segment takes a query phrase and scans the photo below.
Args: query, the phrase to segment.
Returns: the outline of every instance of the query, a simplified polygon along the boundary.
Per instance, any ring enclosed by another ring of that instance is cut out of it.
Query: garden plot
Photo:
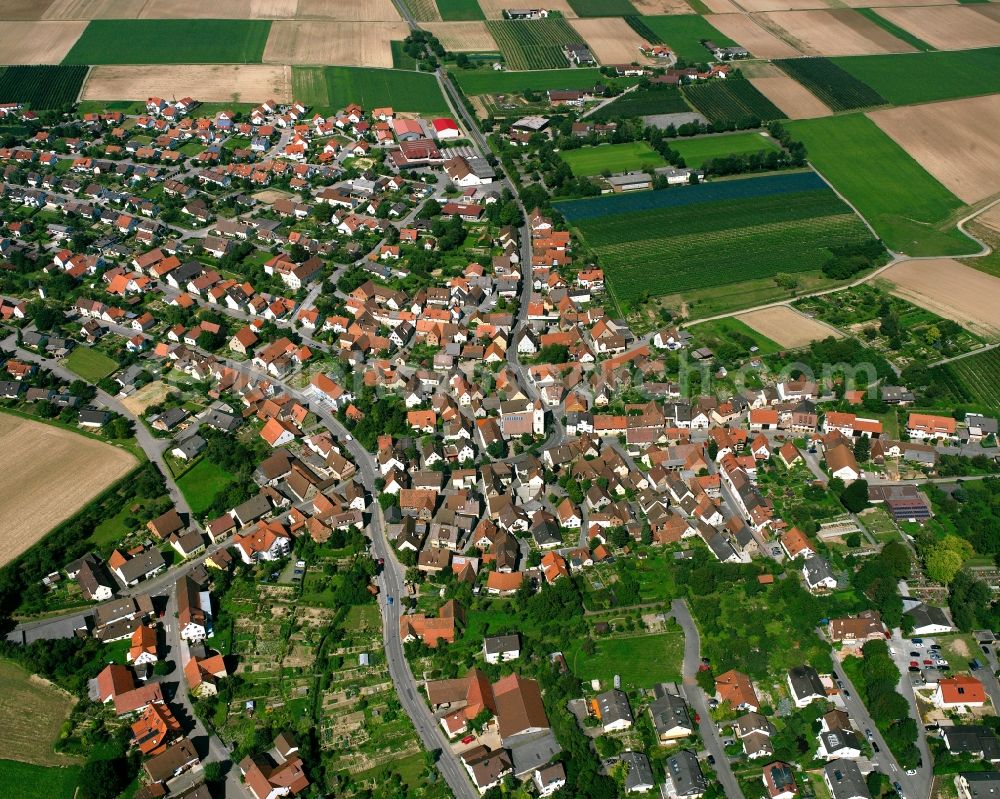
[[[6,64],[59,64],[83,33],[87,26],[87,22],[77,21],[5,21],[0,26],[0,61]]]
[[[821,340],[831,336],[840,338],[843,334],[839,330],[823,322],[808,317],[788,306],[783,305],[742,314],[736,317],[750,327],[784,347],[795,348],[806,346],[814,341]]]
[[[867,115],[935,178],[964,202],[973,204],[1000,191],[1000,114],[1000,95],[873,111]]]
[[[737,42],[755,56],[768,59],[794,57],[800,55],[797,49],[762,26],[750,16],[739,13],[730,14],[715,14],[704,17],[708,22],[726,36]]]
[[[806,53],[822,55],[859,55],[908,52],[915,52],[915,48],[893,36],[875,23],[851,9],[767,12],[759,15],[768,24],[777,26],[788,34],[790,39],[802,45]]]
[[[938,49],[945,50],[959,50],[1000,45],[1000,8],[992,4],[986,4],[982,9],[977,5],[930,6],[918,8],[885,8],[878,11],[881,16]]]
[[[207,102],[259,103],[272,98],[279,102],[291,102],[292,98],[290,67],[278,65],[230,65],[98,66],[93,68],[84,87],[83,100],[144,100],[151,95],[166,96],[191,96]]]
[[[390,41],[405,39],[410,30],[403,22],[276,21],[272,25],[263,56],[264,62],[295,65],[316,64],[333,64],[392,68],[393,62]]]

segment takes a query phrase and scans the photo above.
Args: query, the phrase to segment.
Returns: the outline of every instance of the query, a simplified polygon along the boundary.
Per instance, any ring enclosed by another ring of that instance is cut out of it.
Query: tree
[[[93,760],[86,762],[80,772],[77,796],[81,799],[113,799],[119,795],[127,783],[124,757],[111,760]]]
[[[864,480],[855,480],[840,493],[840,501],[849,512],[857,513],[867,508],[869,504],[868,497],[868,483]]]
[[[870,457],[870,440],[867,436],[863,436],[855,442],[854,449],[854,453],[856,460],[860,463],[864,463],[868,461]]]
[[[965,559],[963,555],[964,549],[953,545],[949,540],[968,546],[967,542],[954,536],[947,536],[942,541],[927,550],[924,557],[925,567],[928,577],[933,581],[947,585],[951,583],[961,569]]]

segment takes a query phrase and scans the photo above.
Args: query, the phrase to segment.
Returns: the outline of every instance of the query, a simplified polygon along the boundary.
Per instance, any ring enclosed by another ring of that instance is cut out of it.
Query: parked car
[[[990,650],[988,646],[986,645],[982,645],[981,648],[983,652],[983,653],[988,655],[990,654]]]
[[[940,644],[931,644],[929,648],[932,650],[938,651],[942,648]]]
[[[911,640],[910,638],[910,643],[915,646],[923,646],[924,643],[922,638],[912,638]]]
[[[919,666],[913,665],[912,665],[908,667],[908,671],[912,673],[916,673],[920,671],[920,670]]]
[[[869,742],[874,740],[873,732],[870,728],[866,728],[865,733],[866,736]]]
[[[909,664],[910,668],[918,667],[920,663],[916,660],[911,660]]]
[[[388,596],[387,599],[387,604],[389,605],[393,605],[394,603],[394,599],[392,596]]]
[[[467,744],[471,743],[476,740],[475,736],[473,735],[469,735],[462,739],[461,742],[463,744]]]
[[[910,657],[918,658],[921,657],[920,653],[917,651],[911,651],[909,654]]]
[[[982,667],[978,659],[972,659],[969,664],[970,670],[976,671],[982,668]]]
[[[876,753],[880,753],[880,748],[878,744],[878,743],[873,741],[872,744],[873,751]]]

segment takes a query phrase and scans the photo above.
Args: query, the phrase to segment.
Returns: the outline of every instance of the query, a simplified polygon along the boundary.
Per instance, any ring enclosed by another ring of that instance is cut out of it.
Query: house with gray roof
[[[701,771],[696,755],[688,750],[681,750],[670,757],[665,761],[666,795],[672,799],[678,799],[682,797],[699,797],[704,793],[707,787],[707,783]]]
[[[648,707],[658,739],[662,742],[667,742],[688,736],[693,733],[693,725],[687,703],[683,698],[668,691],[666,685],[660,683],[654,687],[655,700]]]
[[[802,665],[790,669],[787,675],[787,681],[793,698],[797,707],[805,707],[817,699],[826,699],[826,691],[816,670],[811,665]]]
[[[626,793],[649,793],[655,786],[652,770],[647,756],[643,752],[625,751],[620,757],[621,762],[626,765],[625,787]]]
[[[633,723],[633,716],[626,694],[618,689],[613,689],[597,696],[595,700],[597,704],[598,713],[605,732],[628,729]]]
[[[823,778],[826,785],[834,799],[871,799],[864,776],[855,762],[841,758],[827,764],[824,768]]]

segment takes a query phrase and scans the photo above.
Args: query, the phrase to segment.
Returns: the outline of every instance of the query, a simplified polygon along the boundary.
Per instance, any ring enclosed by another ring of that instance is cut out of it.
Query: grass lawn
[[[329,66],[325,67],[293,67],[292,78],[294,95],[309,105],[342,108],[350,102],[358,102],[367,108],[387,105],[401,111],[435,114],[445,114],[450,111],[433,74],[408,71],[358,67]]]
[[[699,346],[717,347],[721,343],[729,341],[739,344],[745,343],[749,338],[758,349],[757,355],[767,355],[782,351],[786,349],[739,320],[731,317],[711,321],[696,325],[692,328],[693,334]]]
[[[178,486],[191,507],[192,512],[197,515],[204,513],[212,504],[216,495],[230,485],[234,479],[233,475],[203,457],[177,480]]]
[[[866,217],[889,248],[912,256],[968,254],[979,250],[978,246],[957,230],[953,224],[964,204],[929,174],[873,122],[860,113],[825,118],[790,122],[786,125],[793,137],[806,145],[811,163]]]
[[[684,645],[683,633],[677,632],[602,639],[595,641],[596,648],[593,655],[587,655],[578,647],[568,659],[571,671],[582,680],[600,679],[603,691],[613,686],[614,674],[620,675],[623,689],[648,688],[659,682],[680,680]]]
[[[449,21],[478,20],[484,20],[486,17],[476,0],[436,0],[436,4],[442,20]]]
[[[667,163],[647,142],[639,141],[619,144],[599,145],[595,147],[586,147],[560,152],[561,156],[577,176],[589,176],[598,175],[608,169],[611,173],[660,167]]]
[[[570,89],[589,89],[599,82],[607,82],[616,85],[631,85],[636,79],[618,81],[605,79],[597,68],[575,68],[512,72],[497,72],[490,69],[476,70],[454,70],[450,73],[464,92],[469,95],[508,93],[518,93],[530,90],[539,91]]]
[[[696,14],[682,14],[680,15],[646,16],[641,17],[641,22],[660,37],[664,43],[671,47],[680,59],[687,61],[703,63],[712,59],[712,55],[700,42],[704,39],[709,39],[722,46],[734,46],[736,43],[725,36],[702,17]]]
[[[738,133],[730,135],[720,135],[670,141],[670,148],[676,150],[683,156],[688,167],[699,167],[709,160],[723,156],[748,154],[775,149],[774,139],[755,133]]]
[[[123,536],[132,531],[124,523],[125,519],[134,515],[131,509],[135,503],[130,502],[116,514],[105,518],[94,530],[90,539],[98,548],[110,547],[118,542]],[[140,500],[138,504],[151,505],[153,500]]]
[[[118,363],[108,356],[99,351],[86,346],[77,346],[64,361],[65,366],[88,382],[95,383],[115,372],[119,367]]]
[[[80,770],[78,766],[60,767],[45,767],[8,760],[0,760],[0,794],[11,797],[16,796],[20,799],[73,799]]]
[[[181,19],[101,19],[91,21],[63,60],[63,64],[190,64],[213,63],[260,63],[270,30],[270,21],[259,20]]]

